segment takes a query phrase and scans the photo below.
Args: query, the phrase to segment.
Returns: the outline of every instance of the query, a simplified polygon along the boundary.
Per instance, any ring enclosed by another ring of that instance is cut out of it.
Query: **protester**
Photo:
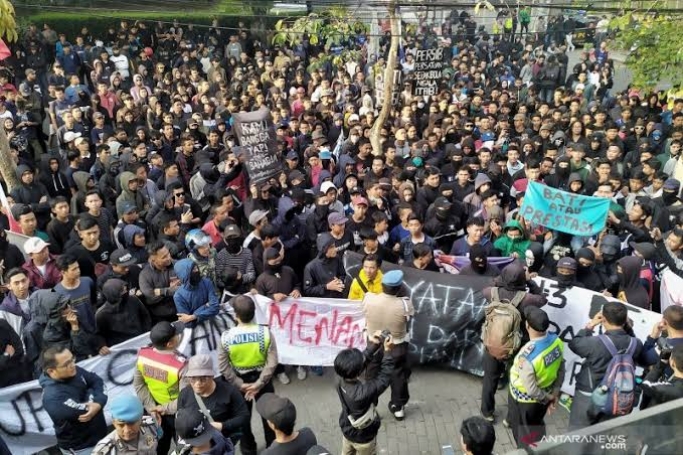
[[[317,444],[317,440],[314,434],[310,428],[304,427],[297,431],[295,428],[297,413],[296,408],[290,400],[271,393],[265,393],[256,401],[256,408],[258,412],[275,434],[275,439],[271,446],[261,453],[264,455],[294,455],[304,453]]]
[[[43,373],[39,379],[39,383],[43,391],[43,406],[53,422],[59,448],[62,453],[84,455],[91,453],[99,440],[106,436],[107,430],[103,409],[108,400],[104,387],[104,381],[97,375],[76,366],[76,359],[69,349],[56,345],[48,348],[41,355]]]

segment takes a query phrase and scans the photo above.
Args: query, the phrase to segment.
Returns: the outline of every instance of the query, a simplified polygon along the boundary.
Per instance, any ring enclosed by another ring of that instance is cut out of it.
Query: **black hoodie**
[[[640,280],[640,274],[642,262],[642,258],[635,256],[630,256],[619,259],[617,263],[621,268],[621,273],[617,272],[619,279],[619,292],[616,297],[620,299],[640,308],[646,309],[650,309],[650,299],[648,294]]]
[[[98,330],[108,346],[116,345],[150,330],[151,326],[151,318],[146,308],[137,297],[124,291],[127,286],[125,282],[116,278],[111,278],[102,286],[102,294],[106,302],[96,313],[96,319]]]

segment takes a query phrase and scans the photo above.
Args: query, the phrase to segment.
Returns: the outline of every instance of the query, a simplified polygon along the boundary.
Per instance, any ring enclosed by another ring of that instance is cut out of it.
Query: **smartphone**
[[[453,447],[450,445],[444,445],[443,447],[442,445],[442,450],[441,454],[444,455],[455,455],[455,451]]]

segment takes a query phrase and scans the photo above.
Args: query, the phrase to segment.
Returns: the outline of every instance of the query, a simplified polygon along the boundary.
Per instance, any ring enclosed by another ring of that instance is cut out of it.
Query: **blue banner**
[[[530,182],[526,191],[520,213],[523,218],[533,224],[544,226],[550,229],[580,236],[591,236],[597,234],[604,228],[610,205],[610,199],[579,195],[560,190],[535,182]]]

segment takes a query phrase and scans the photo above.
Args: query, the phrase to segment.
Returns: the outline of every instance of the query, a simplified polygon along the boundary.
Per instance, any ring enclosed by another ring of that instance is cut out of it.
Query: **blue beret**
[[[382,282],[385,286],[395,287],[401,285],[403,278],[403,272],[399,270],[392,270],[383,275]]]
[[[137,396],[125,394],[118,396],[112,400],[110,407],[110,411],[112,415],[113,419],[119,420],[128,423],[137,422],[142,418],[144,410],[142,403]]]

